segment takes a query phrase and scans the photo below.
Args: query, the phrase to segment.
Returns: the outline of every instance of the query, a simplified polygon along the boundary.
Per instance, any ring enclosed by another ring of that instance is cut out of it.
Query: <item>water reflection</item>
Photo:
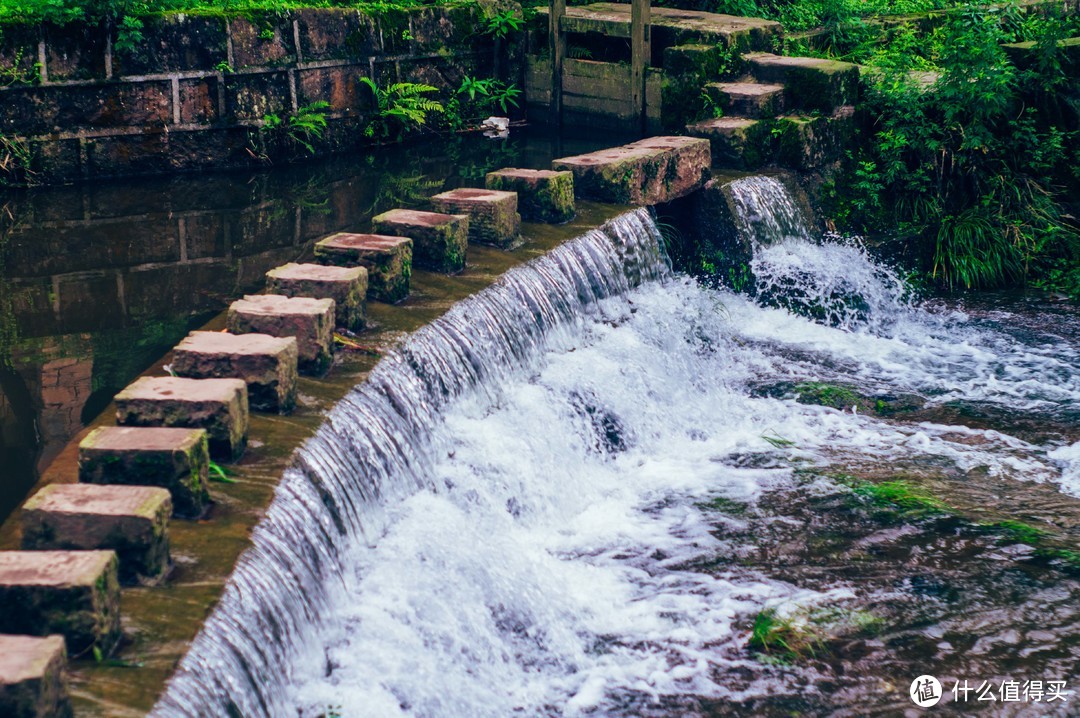
[[[69,439],[108,405],[113,395],[184,336],[240,295],[261,288],[268,269],[303,258],[314,241],[335,231],[365,231],[372,215],[395,207],[420,205],[430,195],[459,186],[481,186],[487,171],[509,166],[547,168],[554,157],[594,150],[612,140],[562,138],[517,132],[505,142],[467,136],[251,174],[239,173],[117,181],[0,195],[0,522],[10,513]]]

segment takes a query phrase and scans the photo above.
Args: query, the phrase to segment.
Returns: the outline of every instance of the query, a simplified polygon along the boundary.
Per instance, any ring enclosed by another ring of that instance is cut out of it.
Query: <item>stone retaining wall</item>
[[[421,8],[372,14],[342,9],[313,9],[247,19],[178,14],[145,19],[144,41],[132,51],[115,50],[116,32],[104,26],[6,26],[0,36],[0,64],[12,84],[0,88],[0,133],[30,146],[37,182],[58,183],[98,177],[257,165],[249,137],[270,113],[284,117],[318,100],[330,103],[328,129],[316,148],[320,153],[345,149],[363,142],[362,130],[372,110],[372,99],[357,79],[368,75],[381,87],[396,81],[423,82],[446,90],[456,89],[465,75],[490,76],[493,61],[492,42],[480,33],[482,10],[474,6],[457,8]],[[271,145],[270,153],[287,154],[288,148]]]

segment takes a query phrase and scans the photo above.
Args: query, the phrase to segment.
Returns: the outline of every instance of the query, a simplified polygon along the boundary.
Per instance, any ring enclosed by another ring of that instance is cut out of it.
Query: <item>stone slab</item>
[[[65,672],[67,661],[64,639],[60,634],[41,637],[21,635],[0,635],[0,714],[6,718],[69,718],[72,714]]]
[[[299,357],[299,371],[306,374],[322,375],[329,369],[332,362],[332,346],[335,321],[335,304],[333,299],[317,299],[306,297],[290,297],[273,295],[249,295],[232,303],[227,312],[227,328],[234,334],[259,333],[279,337],[295,337],[298,345]]]
[[[172,513],[172,503],[169,491],[159,487],[80,484],[52,484],[41,489],[25,503],[20,514],[22,533],[22,548],[28,550],[114,550],[119,558],[120,580],[132,583],[140,578],[155,580],[163,576],[169,567],[168,521]]]
[[[337,326],[356,332],[364,330],[366,323],[366,297],[368,289],[368,270],[363,266],[343,267],[314,264],[290,263],[267,272],[267,292],[292,297],[331,298],[335,303],[335,319]]]
[[[207,433],[204,429],[114,426],[97,428],[83,439],[79,446],[79,481],[92,484],[142,485],[162,487],[170,492],[176,516],[195,517],[203,514],[209,501],[207,486],[209,459]]]
[[[722,117],[689,124],[686,129],[689,135],[709,140],[713,165],[720,167],[742,168],[759,166],[760,162],[755,162],[753,157],[748,157],[748,149],[752,144],[754,129],[760,124],[760,120],[738,117]]]
[[[486,174],[485,183],[488,189],[517,193],[519,212],[523,220],[550,223],[563,223],[571,220],[575,214],[573,173],[568,171],[541,170],[513,168],[506,168]]]
[[[254,410],[288,413],[295,407],[299,353],[297,340],[293,337],[281,337],[255,333],[239,335],[223,332],[196,331],[191,333],[175,347],[172,365],[172,372],[178,376],[198,379],[215,378],[237,378],[247,383],[249,407]]]
[[[406,236],[413,240],[413,260],[416,267],[446,274],[456,274],[465,268],[468,242],[470,238],[471,219],[465,214],[432,212],[404,209],[394,209],[374,217],[372,223],[375,232],[384,235]]]
[[[754,118],[774,117],[782,111],[785,91],[784,85],[746,82],[733,82],[729,83],[710,83],[705,85],[704,93],[723,109],[725,116],[730,116]]]
[[[413,256],[413,242],[410,238],[372,234],[337,233],[318,241],[314,248],[315,260],[323,264],[341,266],[362,266],[368,270],[368,296],[373,299],[394,304],[405,299],[409,294]]]
[[[121,426],[155,426],[201,428],[206,430],[210,456],[235,461],[241,456],[246,445],[249,416],[247,388],[243,380],[230,378],[208,379],[194,379],[178,377],[141,377],[116,395],[117,421]]]
[[[0,632],[38,636],[60,634],[64,636],[68,651],[75,656],[80,656],[96,647],[104,656],[110,652],[120,635],[120,596],[117,555],[112,551],[0,551],[0,607]]]
[[[785,105],[791,109],[818,110],[829,113],[845,105],[854,105],[858,98],[859,86],[859,68],[855,64],[820,58],[780,56],[769,53],[751,53],[744,56],[754,76],[759,82],[781,84],[785,85]]]
[[[582,155],[558,159],[553,162],[552,169],[559,171],[571,171],[574,175],[575,194],[580,197],[618,204],[651,205],[670,201],[686,195],[701,187],[708,178],[711,162],[710,143],[704,139],[692,137],[651,137],[634,143]]]
[[[435,211],[468,215],[468,241],[506,249],[520,243],[520,216],[517,210],[517,194],[512,192],[475,188],[460,188],[446,192],[437,194],[429,199]]]

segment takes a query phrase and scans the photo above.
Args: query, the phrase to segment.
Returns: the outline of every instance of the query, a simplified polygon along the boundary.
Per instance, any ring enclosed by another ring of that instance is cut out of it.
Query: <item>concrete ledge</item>
[[[465,268],[468,243],[474,224],[465,213],[452,213],[428,212],[404,209],[395,209],[372,218],[373,230],[378,234],[404,236],[413,239],[414,263],[416,267],[446,274],[456,274]],[[440,206],[433,201],[434,206]]]
[[[859,86],[859,68],[854,64],[819,58],[779,56],[769,53],[752,53],[744,56],[756,78],[762,82],[783,84],[785,88],[785,104],[790,109],[820,110],[829,113],[843,106],[855,104],[858,98]]]
[[[298,345],[300,373],[322,375],[329,369],[332,362],[332,345],[335,322],[335,304],[333,299],[316,299],[305,297],[289,297],[278,295],[250,295],[234,302],[228,309],[227,324],[230,332],[240,335],[250,333],[268,334],[273,337],[295,337]]]
[[[161,487],[170,492],[176,515],[187,517],[201,516],[209,501],[207,486],[209,456],[207,434],[204,429],[117,426],[96,428],[79,445],[79,481],[92,484],[147,485]]]
[[[753,118],[774,117],[784,109],[784,85],[743,82],[731,82],[729,83],[710,83],[705,85],[703,92],[724,110],[725,116],[749,117]]]
[[[760,122],[754,119],[737,117],[723,117],[699,122],[688,125],[686,129],[689,135],[709,140],[712,159],[712,164],[722,167],[742,168],[747,166],[755,167],[760,164],[747,157],[747,149],[751,143],[751,130]]]
[[[351,267],[360,265],[367,269],[369,278],[368,295],[373,299],[394,304],[405,299],[409,295],[413,255],[413,241],[407,237],[388,236],[375,234],[337,233],[317,242],[314,251],[316,261],[324,264]]]
[[[0,607],[0,632],[44,636],[56,633],[64,635],[69,652],[79,656],[95,647],[105,656],[111,651],[120,635],[118,560],[114,551],[0,551]]]
[[[206,430],[210,455],[228,460],[237,460],[245,449],[249,415],[247,388],[243,380],[230,378],[212,379],[194,379],[174,377],[144,377],[137,380],[116,395],[117,421],[121,426],[155,426],[201,428]]]
[[[563,171],[506,168],[486,174],[485,185],[489,189],[516,193],[518,198],[518,208],[521,218],[530,221],[553,223],[569,222],[575,215],[573,172]]]
[[[53,635],[42,637],[19,635],[0,635],[0,714],[6,718],[68,718],[73,714],[69,700],[67,680],[65,673],[67,660],[63,636]]]
[[[299,354],[297,340],[292,337],[280,337],[254,333],[239,335],[220,332],[195,331],[181,341],[174,350],[173,371],[177,376],[200,379],[211,378],[236,378],[244,381],[248,388],[249,405],[251,409],[284,413],[290,412],[295,404]]]
[[[328,298],[335,301],[335,318],[337,326],[356,332],[363,330],[366,324],[366,298],[368,287],[368,270],[364,267],[340,267],[317,264],[302,264],[290,263],[266,272],[268,293],[292,297]]]
[[[81,484],[53,484],[43,488],[26,502],[20,514],[22,530],[22,548],[29,550],[114,550],[118,555],[120,580],[132,583],[140,578],[155,580],[163,576],[169,567],[168,522],[172,512],[172,502],[168,490],[154,487]]]
[[[551,164],[555,171],[567,170],[573,172],[575,193],[581,197],[619,204],[651,205],[670,201],[686,195],[703,186],[708,177],[711,158],[709,141],[691,137],[652,137],[623,146],[556,160]]]

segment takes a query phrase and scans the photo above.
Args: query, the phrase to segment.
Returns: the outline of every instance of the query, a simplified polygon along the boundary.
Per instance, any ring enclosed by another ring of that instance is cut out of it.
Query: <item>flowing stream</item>
[[[155,715],[400,716],[902,715],[913,708],[907,688],[919,674],[935,674],[945,687],[944,715],[1077,715],[1080,699],[1073,696],[1080,658],[1080,323],[1074,310],[1053,304],[913,302],[895,272],[877,264],[857,242],[817,241],[802,218],[776,220],[775,185],[754,182],[735,188],[755,247],[756,298],[705,287],[668,270],[653,219],[639,209],[522,267],[417,334],[340,404],[301,452],[218,606],[155,711]],[[951,687],[961,682],[1066,681],[1065,701],[954,701]],[[764,616],[789,628],[793,652],[751,645],[751,627]]]

